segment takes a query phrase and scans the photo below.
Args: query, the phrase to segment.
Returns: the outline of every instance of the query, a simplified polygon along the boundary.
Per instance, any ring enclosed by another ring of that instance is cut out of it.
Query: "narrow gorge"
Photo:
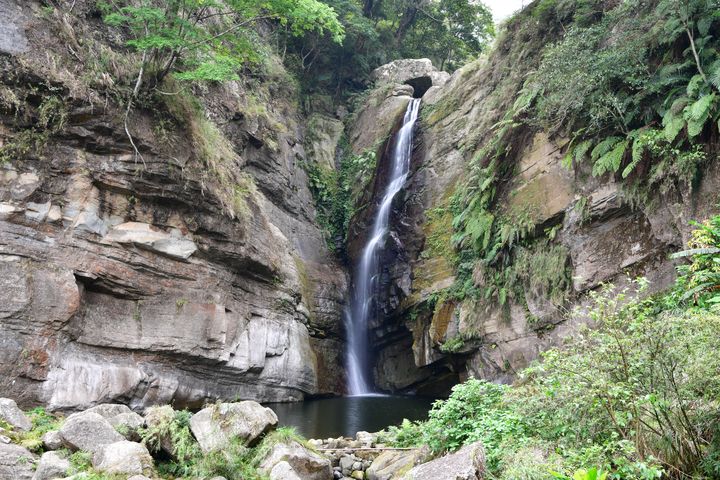
[[[68,478],[94,480],[158,479],[387,480],[714,479],[720,475],[719,345],[720,310],[720,3],[716,0],[536,0],[531,2],[310,0],[257,2],[220,0],[0,0],[0,480]],[[64,467],[45,477],[44,460]]]

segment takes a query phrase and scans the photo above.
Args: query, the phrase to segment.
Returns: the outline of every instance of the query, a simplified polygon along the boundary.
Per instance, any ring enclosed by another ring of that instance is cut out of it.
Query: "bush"
[[[698,225],[687,250],[676,256],[691,258],[691,264],[679,268],[680,275],[674,289],[654,296],[647,295],[648,281],[638,278],[622,289],[606,284],[590,295],[588,308],[574,312],[576,323],[585,325],[561,347],[544,352],[541,362],[523,371],[515,387],[496,385],[474,379],[455,387],[449,400],[436,402],[426,422],[406,422],[389,431],[390,441],[400,445],[428,444],[437,454],[480,439],[485,444],[488,469],[492,479],[553,478],[584,479],[596,478],[650,480],[666,475],[672,478],[717,478],[720,467],[720,437],[717,426],[720,418],[720,356],[717,348],[720,323],[720,215],[706,222]]]

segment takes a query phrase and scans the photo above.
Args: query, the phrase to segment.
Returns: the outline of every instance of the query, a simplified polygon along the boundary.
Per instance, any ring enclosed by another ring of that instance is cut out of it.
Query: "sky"
[[[484,4],[492,10],[495,22],[498,22],[508,17],[523,6],[529,4],[532,0],[482,0]]]

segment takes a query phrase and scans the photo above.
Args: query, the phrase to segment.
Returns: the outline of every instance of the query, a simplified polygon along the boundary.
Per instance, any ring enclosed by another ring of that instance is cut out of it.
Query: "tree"
[[[126,133],[138,157],[142,158],[129,131],[128,118],[134,102],[144,84],[154,87],[173,71],[179,80],[220,81],[235,79],[238,71],[245,63],[259,61],[257,49],[253,47],[253,25],[262,20],[271,21],[287,27],[292,35],[299,36],[307,32],[328,32],[334,42],[343,42],[344,30],[331,6],[316,0],[144,0],[138,3],[111,0],[99,2],[106,24],[126,29],[130,36],[127,45],[142,54],[135,84],[128,100],[124,121]]]
[[[455,69],[484,50],[494,35],[494,25],[492,15],[488,8],[481,3],[471,0],[446,0],[439,2],[431,2],[418,7],[419,16],[412,29],[406,33],[404,52],[410,56],[430,56],[442,68]]]
[[[245,63],[259,60],[252,44],[253,26],[260,20],[273,21],[288,28],[292,35],[300,36],[308,32],[328,32],[334,42],[341,43],[345,34],[333,8],[317,0],[267,0],[259,2],[250,0],[145,0],[138,6],[117,2],[101,3],[105,23],[127,29],[132,37],[126,44],[143,54],[137,82],[141,86],[145,73],[152,75],[155,85],[171,72],[176,72],[179,79],[220,81],[236,78],[238,69]]]

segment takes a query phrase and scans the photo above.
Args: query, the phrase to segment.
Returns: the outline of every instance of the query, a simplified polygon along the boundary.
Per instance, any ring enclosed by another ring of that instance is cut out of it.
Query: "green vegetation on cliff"
[[[534,269],[536,273],[553,274],[542,281],[558,307],[572,294],[567,254],[552,248],[562,218],[540,218],[532,209],[508,205],[511,181],[516,175],[521,147],[533,133],[543,132],[564,149],[566,165],[580,176],[611,178],[620,183],[625,201],[639,208],[649,208],[663,195],[681,195],[693,190],[703,167],[716,155],[720,109],[719,5],[717,1],[629,0],[623,2],[538,0],[507,21],[490,57],[462,71],[471,76],[473,69],[486,68],[493,72],[492,89],[483,102],[488,105],[487,128],[479,128],[461,143],[469,159],[469,174],[460,182],[453,197],[442,207],[453,213],[453,255],[445,255],[456,267],[456,284],[444,296],[460,300],[469,296],[504,305],[510,300],[525,305],[524,292],[538,288],[529,283],[534,256],[522,253],[527,250],[552,255],[544,264],[559,267]],[[460,99],[447,95],[425,112],[425,121],[431,126],[457,108]]]
[[[592,467],[608,473],[608,478],[647,480],[658,478],[716,479],[720,473],[720,434],[718,427],[720,388],[720,360],[716,352],[720,317],[720,215],[698,226],[687,251],[676,256],[692,258],[691,264],[678,268],[681,274],[674,289],[664,293],[647,295],[648,282],[640,278],[621,288],[607,285],[590,294],[588,306],[574,314],[591,325],[579,329],[564,346],[544,352],[541,362],[522,372],[516,386],[503,386],[472,379],[455,387],[449,400],[436,402],[427,422],[406,423],[388,431],[389,439],[398,445],[428,444],[436,453],[455,450],[465,444],[480,440],[484,443],[491,477],[510,480],[568,478],[578,469]]]

